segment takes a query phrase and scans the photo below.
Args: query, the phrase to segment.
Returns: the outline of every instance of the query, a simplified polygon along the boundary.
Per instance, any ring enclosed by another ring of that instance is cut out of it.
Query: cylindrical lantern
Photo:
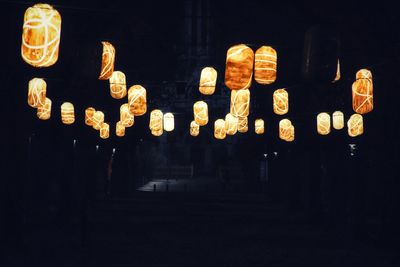
[[[115,49],[114,47],[111,43],[104,41],[102,42],[101,42],[103,47],[102,58],[100,75],[99,76],[99,80],[106,80],[110,79],[112,75],[114,70],[115,54]]]
[[[61,29],[61,17],[58,11],[48,4],[37,4],[27,9],[24,16],[21,50],[21,55],[24,61],[35,67],[48,67],[56,63],[58,58]]]
[[[273,110],[275,114],[279,115],[283,115],[287,113],[289,109],[289,103],[288,94],[286,90],[284,89],[279,89],[273,92]]]
[[[140,116],[145,114],[147,110],[147,104],[146,89],[140,85],[135,85],[131,87],[130,87],[128,91],[128,103],[130,112],[135,116]]]
[[[110,93],[112,97],[116,99],[120,99],[126,96],[127,92],[126,85],[126,78],[124,73],[120,71],[114,71],[112,74],[112,75],[109,80],[110,86]]]
[[[331,119],[329,114],[324,112],[317,114],[317,130],[318,134],[322,135],[326,135],[330,133],[331,129]]]
[[[363,119],[362,115],[358,114],[353,114],[349,119],[347,123],[348,131],[348,135],[352,137],[355,137],[363,134],[364,130],[363,123]]]
[[[276,79],[277,65],[277,55],[276,50],[269,46],[263,46],[256,50],[255,56],[254,77],[256,81],[260,84],[269,84],[273,83]]]
[[[127,103],[126,103],[120,106],[120,120],[123,126],[126,127],[130,127],[134,125],[134,115],[130,113],[129,107]]]
[[[239,117],[238,120],[238,132],[243,133],[247,132],[248,130],[248,118],[246,117]]]
[[[121,137],[123,137],[125,134],[125,125],[124,127],[121,121],[118,121],[116,124],[116,136]]]
[[[101,125],[100,130],[100,136],[102,139],[106,139],[109,138],[109,124],[105,122],[104,121]]]
[[[250,92],[247,88],[242,90],[231,90],[231,92],[230,113],[235,116],[240,118],[247,117],[249,114],[250,100]]]
[[[225,139],[226,135],[225,125],[225,121],[222,119],[217,119],[214,124],[214,137],[217,139]]]
[[[190,125],[190,135],[193,136],[198,136],[199,134],[199,130],[200,128],[198,124],[194,121],[192,121]]]
[[[99,111],[95,111],[95,113],[93,115],[92,122],[93,120],[92,125],[95,130],[100,130],[101,126],[104,121],[104,117],[105,117],[103,112]]]
[[[217,78],[217,72],[214,68],[210,67],[206,67],[202,69],[199,86],[199,90],[202,94],[207,95],[212,95],[215,91],[216,82]]]
[[[344,125],[344,116],[343,112],[339,111],[335,111],[332,116],[333,124],[333,128],[337,130],[343,129]]]
[[[61,105],[61,118],[63,123],[66,124],[73,124],[75,120],[74,109],[73,103],[65,102]]]
[[[356,76],[356,80],[352,86],[352,102],[353,110],[357,113],[361,114],[365,114],[373,110],[373,86],[372,75],[370,71],[365,69],[362,69],[357,72]]]
[[[93,107],[89,107],[85,109],[85,124],[89,126],[93,126],[93,116],[96,111]]]
[[[46,98],[44,104],[45,105],[38,106],[37,111],[37,117],[42,120],[46,120],[50,119],[51,114],[51,110],[52,102],[49,98]]]
[[[290,142],[294,140],[295,135],[295,131],[294,127],[289,119],[282,119],[279,123],[279,138],[285,141]]]
[[[232,135],[236,134],[238,126],[238,118],[233,116],[232,114],[228,113],[225,117],[225,126],[226,134],[228,135]]]
[[[28,88],[28,101],[27,101],[30,106],[36,108],[45,104],[46,94],[46,87],[47,87],[46,83],[43,79],[39,78],[34,78],[29,81]]]
[[[256,119],[255,122],[255,133],[258,134],[263,134],[265,130],[264,129],[264,120],[262,119]]]
[[[174,130],[174,115],[171,113],[165,113],[164,116],[163,120],[164,128],[165,131],[169,132]]]
[[[208,106],[206,102],[202,101],[198,101],[194,103],[193,107],[194,115],[194,119],[199,126],[203,126],[207,124],[208,122]]]
[[[155,109],[150,114],[150,118],[149,127],[153,135],[158,136],[162,135],[163,131],[163,114],[161,110]]]
[[[232,47],[228,49],[227,54],[226,61],[225,78],[225,82],[226,86],[232,90],[248,89],[251,85],[252,80],[254,57],[254,53],[252,49],[247,46],[243,44],[239,44]]]

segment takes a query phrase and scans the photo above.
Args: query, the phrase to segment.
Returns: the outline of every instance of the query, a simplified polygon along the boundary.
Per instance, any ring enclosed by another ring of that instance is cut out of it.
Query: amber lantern
[[[109,80],[110,86],[110,93],[112,97],[116,99],[120,99],[126,96],[127,92],[126,85],[126,78],[124,73],[120,71],[114,71],[112,74],[112,75]]]
[[[163,120],[164,128],[165,131],[169,132],[174,130],[174,115],[171,113],[165,113],[164,116]]]
[[[216,82],[217,78],[217,72],[214,68],[210,67],[206,67],[202,69],[200,78],[199,89],[200,92],[205,95],[212,95],[215,91]]]
[[[358,114],[353,114],[349,119],[347,123],[348,131],[348,135],[352,137],[355,137],[363,134],[364,130],[363,123],[363,119],[362,115]]]
[[[147,104],[146,89],[140,85],[135,85],[131,87],[130,87],[128,91],[128,103],[130,112],[135,116],[140,116],[145,114],[147,110]]]
[[[295,129],[290,120],[288,119],[282,119],[279,123],[279,138],[285,141],[290,142],[294,140],[295,136]]]
[[[44,104],[45,105],[38,106],[37,111],[37,117],[42,120],[46,120],[50,119],[51,114],[51,110],[52,102],[49,98],[46,98]]]
[[[25,62],[35,67],[49,67],[56,63],[58,58],[61,29],[61,17],[58,11],[48,4],[36,4],[26,10],[24,17],[23,31],[22,35],[21,54],[22,57]]]
[[[130,127],[134,125],[134,115],[130,113],[129,107],[127,103],[120,105],[120,120],[123,126],[126,127]]]
[[[63,123],[66,124],[73,124],[75,120],[74,109],[74,107],[72,103],[68,102],[64,102],[61,106],[61,118]]]
[[[366,69],[360,69],[356,74],[356,81],[352,85],[352,102],[353,110],[357,113],[361,114],[365,114],[373,110],[373,86],[372,75],[370,71]]]
[[[103,47],[102,58],[100,75],[99,76],[99,80],[106,80],[110,79],[112,75],[114,70],[115,54],[115,49],[114,47],[111,43],[104,41],[102,42],[101,42]]]
[[[230,113],[235,116],[240,118],[247,117],[249,114],[250,100],[250,92],[247,88],[242,90],[231,90],[231,92]]]
[[[193,107],[194,115],[194,119],[199,126],[203,126],[207,124],[208,122],[208,106],[206,102],[202,101],[198,101],[194,103]]]
[[[154,136],[158,136],[162,135],[163,131],[163,114],[161,110],[155,109],[150,114],[150,118],[149,127],[151,131],[151,132]]]
[[[190,135],[193,136],[198,136],[199,134],[199,130],[200,128],[198,124],[194,121],[193,120],[190,124]]]
[[[333,126],[334,129],[338,130],[343,129],[344,125],[344,116],[343,112],[339,111],[335,111],[332,116]]]
[[[246,133],[248,130],[248,118],[246,117],[239,117],[238,120],[238,132],[242,133]]]
[[[109,124],[105,122],[104,121],[101,125],[100,130],[100,136],[102,139],[106,139],[109,138]]]
[[[333,81],[331,82],[335,82],[339,80],[340,80],[341,76],[340,67],[340,62],[338,58],[337,67],[336,75]]]
[[[118,121],[116,124],[116,136],[121,137],[123,137],[125,134],[125,125],[124,127],[121,121]]]
[[[92,125],[95,130],[100,130],[101,126],[104,121],[104,113],[101,111],[95,111],[94,115],[93,113]]]
[[[217,119],[214,124],[214,137],[217,139],[225,139],[226,135],[225,125],[225,121],[222,119]]]
[[[93,126],[93,116],[96,111],[93,107],[89,107],[85,109],[85,124],[89,126]]]
[[[238,118],[233,116],[232,114],[228,113],[225,117],[225,126],[226,134],[228,135],[232,135],[236,134],[238,126]]]
[[[226,61],[225,78],[225,82],[226,86],[232,90],[248,89],[251,85],[253,72],[254,54],[253,50],[247,46],[243,44],[239,44],[232,47],[228,49],[227,54]]]
[[[29,81],[28,88],[28,101],[27,101],[30,106],[36,108],[45,104],[46,94],[46,83],[43,79],[39,78],[34,78]]]
[[[331,129],[331,119],[329,114],[324,112],[317,114],[317,130],[318,134],[322,135],[326,135],[330,133]]]
[[[254,73],[254,77],[256,81],[260,84],[269,84],[273,83],[276,79],[277,65],[277,53],[272,47],[268,46],[263,46],[256,50],[255,54]]]
[[[262,119],[256,119],[255,122],[255,133],[258,134],[263,134],[264,132],[264,120]]]
[[[289,109],[289,105],[288,94],[286,90],[284,89],[279,89],[273,92],[273,110],[275,114],[279,115],[283,115],[287,113]]]

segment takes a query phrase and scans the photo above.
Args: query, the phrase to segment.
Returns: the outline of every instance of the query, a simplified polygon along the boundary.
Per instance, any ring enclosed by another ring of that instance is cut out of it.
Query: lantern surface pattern
[[[102,55],[101,69],[99,77],[99,80],[106,80],[110,79],[114,71],[115,54],[115,50],[114,46],[110,43],[105,41],[102,41],[103,50]]]
[[[235,116],[240,118],[247,117],[249,114],[250,100],[250,92],[247,88],[242,90],[232,90],[231,92],[230,113]]]
[[[255,133],[258,134],[264,134],[265,129],[264,128],[264,120],[262,119],[256,119],[255,122]]]
[[[324,112],[323,113],[319,113],[317,116],[317,130],[318,134],[322,135],[326,135],[330,133],[331,129],[331,119],[329,114]]]
[[[120,120],[123,126],[126,127],[130,127],[134,125],[134,115],[130,113],[129,107],[127,103],[126,103],[120,106]]]
[[[228,113],[225,117],[225,126],[226,134],[229,135],[234,135],[237,133],[238,123],[238,118],[233,116],[232,114]]]
[[[190,124],[190,135],[193,136],[198,136],[199,134],[200,126],[194,121],[193,120]]]
[[[130,87],[128,91],[128,103],[130,112],[135,116],[140,116],[145,114],[147,110],[147,102],[146,89],[140,85],[135,85],[131,87]]]
[[[123,137],[125,134],[125,128],[122,123],[123,122],[119,121],[116,124],[116,136],[121,137]]]
[[[46,94],[46,87],[47,87],[46,83],[43,79],[39,78],[33,78],[33,79],[29,81],[28,88],[28,101],[27,101],[30,106],[36,108],[45,104]]]
[[[354,112],[361,114],[365,114],[372,111],[374,106],[373,103],[373,88],[372,73],[368,70],[362,69],[357,72],[356,77],[356,81],[352,85],[352,104]]]
[[[93,126],[93,116],[96,111],[93,107],[89,107],[85,109],[85,124],[89,126]]]
[[[362,115],[358,114],[353,114],[349,119],[347,123],[348,131],[348,135],[351,137],[355,137],[363,134],[364,130],[363,122],[363,118]]]
[[[335,111],[332,116],[333,126],[334,129],[339,130],[344,128],[344,116],[343,112],[339,111]]]
[[[212,95],[215,91],[217,76],[217,72],[214,68],[210,67],[205,67],[201,72],[199,87],[199,90],[202,94],[207,95]]]
[[[174,129],[174,115],[171,113],[165,113],[164,116],[163,125],[164,123],[164,130],[168,132],[173,131]]]
[[[279,138],[285,141],[290,142],[294,140],[295,136],[295,129],[290,120],[288,119],[282,119],[279,123]]]
[[[124,73],[120,71],[114,71],[112,74],[112,75],[109,80],[110,86],[110,94],[113,98],[118,99],[120,99],[126,96],[127,92],[126,85],[126,78]]]
[[[242,133],[246,133],[248,130],[248,118],[246,117],[238,117],[238,132]]]
[[[197,101],[193,106],[194,115],[194,119],[199,126],[203,126],[207,124],[208,122],[208,106],[206,102],[202,101]]]
[[[270,84],[276,81],[277,66],[277,53],[272,47],[268,46],[262,46],[256,51],[255,56],[254,77],[256,81],[260,84]]]
[[[73,124],[75,120],[74,109],[74,107],[72,103],[68,102],[64,102],[61,106],[61,118],[63,123],[66,124]]]
[[[93,115],[92,121],[93,119],[92,125],[95,130],[100,130],[101,126],[104,121],[104,117],[105,117],[103,112],[101,111],[95,111],[95,113]]]
[[[102,139],[106,139],[109,138],[109,124],[105,122],[104,121],[101,125],[100,130],[100,136]]]
[[[153,135],[158,136],[162,135],[163,131],[163,114],[161,110],[155,109],[157,110],[153,110],[150,114],[150,118],[149,127]]]
[[[225,82],[226,86],[232,90],[246,89],[250,88],[252,80],[254,59],[254,53],[252,49],[247,46],[243,44],[239,44],[232,47],[228,49],[227,54],[226,61],[225,78]]]
[[[289,112],[289,97],[287,91],[284,89],[277,89],[273,94],[273,110],[275,114],[279,115],[283,115]]]
[[[51,115],[51,113],[52,101],[48,98],[46,98],[44,102],[44,105],[38,106],[37,111],[37,117],[42,120],[46,120],[50,119]]]
[[[226,135],[225,125],[225,121],[222,119],[217,119],[214,124],[214,137],[217,139],[225,139]]]

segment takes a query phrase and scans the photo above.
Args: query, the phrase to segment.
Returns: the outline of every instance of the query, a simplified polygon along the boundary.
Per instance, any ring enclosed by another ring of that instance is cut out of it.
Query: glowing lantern
[[[262,119],[256,119],[255,122],[255,133],[258,134],[263,134],[264,132],[264,120]]]
[[[226,135],[225,125],[225,121],[222,119],[217,119],[214,124],[214,137],[217,139],[225,139]]]
[[[232,114],[228,113],[225,118],[225,126],[226,134],[228,135],[232,135],[236,134],[238,126],[238,118],[233,116]]]
[[[279,138],[285,141],[290,142],[294,140],[295,134],[295,130],[290,120],[286,119],[282,119],[279,123]]]
[[[331,121],[330,116],[328,113],[322,112],[324,113],[319,113],[317,116],[317,130],[318,134],[322,135],[326,135],[330,133],[331,129]]]
[[[200,128],[198,124],[194,121],[193,120],[190,124],[190,135],[193,136],[198,136],[199,134],[199,130]]]
[[[243,44],[239,44],[232,47],[228,49],[227,54],[226,60],[225,81],[226,86],[232,90],[248,89],[251,85],[252,80],[254,57],[254,53],[252,49],[247,46]]]
[[[26,11],[24,17],[23,31],[22,35],[21,56],[25,62],[35,67],[48,67],[56,63],[58,56],[61,31],[61,17],[57,10],[56,10],[51,6],[47,4],[37,4],[32,7],[29,7]]]
[[[135,85],[131,87],[130,87],[128,91],[128,102],[130,113],[134,115],[135,116],[140,116],[145,114],[147,110],[147,106],[146,89],[140,85]]]
[[[120,120],[123,126],[126,127],[130,127],[134,125],[134,115],[130,113],[129,107],[127,103],[126,103],[120,106]]]
[[[343,129],[344,125],[344,116],[343,112],[339,111],[335,111],[332,116],[333,124],[333,128],[337,130]]]
[[[109,138],[109,124],[104,122],[101,125],[100,132],[100,136],[102,139],[106,139]]]
[[[49,119],[51,115],[51,111],[52,101],[48,98],[46,98],[44,104],[45,105],[38,106],[37,111],[37,117],[42,120],[47,120]]]
[[[114,47],[111,43],[104,41],[102,42],[101,42],[103,46],[102,58],[101,69],[100,73],[99,80],[106,80],[110,79],[113,73],[114,69],[115,53],[115,49]]]
[[[338,79],[339,81],[341,77],[340,66],[340,62],[338,58],[337,65],[337,70],[336,75],[333,81],[334,82],[338,81]]]
[[[247,88],[242,90],[231,90],[231,92],[230,113],[235,116],[240,118],[247,117],[249,114],[250,100],[250,92]]]
[[[163,131],[163,114],[161,110],[155,109],[157,110],[153,110],[150,114],[150,118],[149,127],[151,131],[151,132],[154,136],[158,136],[162,135]]]
[[[119,121],[116,124],[116,136],[121,137],[123,137],[125,134],[125,128],[122,123],[123,122]]]
[[[217,78],[217,72],[214,68],[210,67],[204,67],[201,73],[199,90],[202,94],[207,95],[212,95],[215,91],[216,82]]]
[[[273,83],[276,79],[277,65],[277,53],[272,47],[268,46],[262,46],[256,51],[255,56],[254,77],[256,81],[260,84],[269,84]]]
[[[165,131],[169,132],[174,130],[174,115],[171,113],[165,113],[164,116],[163,120],[164,128]]]
[[[101,126],[104,121],[104,113],[100,111],[95,111],[95,113],[93,115],[92,121],[92,125],[95,130],[100,130]]]
[[[73,104],[68,102],[64,102],[61,106],[61,118],[63,123],[66,124],[73,124],[75,120],[74,112],[74,108]]]
[[[93,107],[89,107],[85,109],[85,124],[89,126],[93,126],[93,116],[96,111]]]
[[[32,107],[36,108],[45,104],[46,94],[46,87],[47,87],[46,83],[43,79],[37,78],[33,78],[33,79],[29,81],[28,88],[28,104]]]
[[[352,137],[355,137],[363,134],[364,130],[363,123],[363,119],[362,115],[358,114],[353,114],[349,119],[347,123],[348,131],[348,135]]]
[[[127,92],[126,85],[126,78],[124,73],[120,71],[114,71],[112,74],[112,75],[109,80],[110,86],[110,93],[112,97],[116,99],[120,99],[126,96]]]
[[[283,115],[287,113],[289,109],[289,105],[288,94],[286,90],[284,89],[277,89],[273,94],[273,110],[275,114],[279,115]]]
[[[246,117],[239,117],[238,120],[238,132],[243,133],[247,132],[248,130],[248,118]]]
[[[194,119],[199,126],[203,126],[207,124],[208,122],[208,106],[206,102],[202,101],[197,101],[193,106],[194,115]]]
[[[352,102],[353,110],[357,113],[361,114],[365,114],[373,110],[373,86],[372,75],[370,71],[365,69],[362,69],[357,72],[356,77],[356,81],[352,85]]]

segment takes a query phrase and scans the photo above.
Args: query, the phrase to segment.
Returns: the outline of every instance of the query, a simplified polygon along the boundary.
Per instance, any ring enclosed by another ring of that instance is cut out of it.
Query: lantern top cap
[[[275,94],[282,93],[286,93],[287,95],[287,90],[286,92],[285,88],[281,88],[276,90],[275,89],[274,94],[277,93]]]
[[[356,75],[356,79],[372,79],[372,74],[370,70],[366,69],[359,69],[361,70],[357,71]]]
[[[275,55],[277,54],[276,50],[270,46],[263,46],[259,47],[256,51],[256,54],[261,53],[267,53]]]

